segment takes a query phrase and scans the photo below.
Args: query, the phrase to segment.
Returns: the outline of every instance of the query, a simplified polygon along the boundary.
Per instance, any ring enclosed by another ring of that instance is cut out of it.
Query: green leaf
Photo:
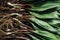
[[[43,31],[41,30],[36,26],[32,23],[31,23],[35,29],[35,33],[36,33],[40,35],[47,36],[45,37],[52,38],[54,40],[58,40],[55,35],[47,31]],[[50,39],[49,38],[49,40],[50,40]]]
[[[41,20],[39,20],[35,18],[31,18],[30,20],[34,22],[38,25],[43,27],[44,28],[51,31],[56,32],[58,30],[55,29],[46,22],[45,22]]]
[[[36,37],[29,34],[29,36],[33,38],[33,40],[41,40],[37,38]]]
[[[60,24],[60,20],[53,20],[49,22],[49,24],[54,25],[58,24],[59,22]]]
[[[42,5],[40,6],[35,6],[33,5],[31,9],[31,10],[42,11],[52,8],[56,7],[56,5],[55,4],[50,2],[47,2]]]
[[[41,14],[36,13],[32,12],[30,12],[30,14],[36,17],[41,18],[58,18],[58,12],[56,10],[55,12],[44,14],[43,13]]]

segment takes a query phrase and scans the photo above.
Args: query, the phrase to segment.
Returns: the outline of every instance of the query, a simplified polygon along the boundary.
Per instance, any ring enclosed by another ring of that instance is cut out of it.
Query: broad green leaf
[[[53,3],[49,2],[45,3],[43,5],[39,6],[32,6],[31,10],[42,11],[52,8],[56,7],[57,6]]]
[[[54,12],[45,14],[41,13],[40,15],[40,13],[38,14],[39,13],[30,12],[30,14],[36,17],[41,18],[58,18],[58,12],[56,11]]]
[[[36,26],[32,23],[32,24],[35,29],[35,33],[40,34],[47,37],[52,38],[54,40],[58,40],[55,35],[46,31],[43,31],[41,30]]]
[[[49,24],[54,26],[59,29],[60,27],[60,20],[54,19],[56,20],[52,19],[54,20],[47,21],[45,21]]]
[[[58,24],[59,22],[60,24],[60,20],[53,20],[49,22],[49,24],[54,25]]]
[[[44,11],[48,9],[50,9],[56,7],[59,9],[60,9],[60,2],[47,2],[42,5],[35,6],[37,5],[34,6],[33,4],[31,10],[40,11]]]
[[[40,26],[41,26],[46,29],[51,31],[56,32],[58,30],[55,29],[46,22],[45,22],[41,20],[39,20],[35,18],[31,18],[30,20],[34,22]]]

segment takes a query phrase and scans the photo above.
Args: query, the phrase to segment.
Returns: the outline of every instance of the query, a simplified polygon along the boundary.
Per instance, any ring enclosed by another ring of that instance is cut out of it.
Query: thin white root
[[[29,28],[32,30],[33,30],[31,27],[24,24],[17,19],[15,18],[12,19],[16,21],[20,24],[18,25]]]

